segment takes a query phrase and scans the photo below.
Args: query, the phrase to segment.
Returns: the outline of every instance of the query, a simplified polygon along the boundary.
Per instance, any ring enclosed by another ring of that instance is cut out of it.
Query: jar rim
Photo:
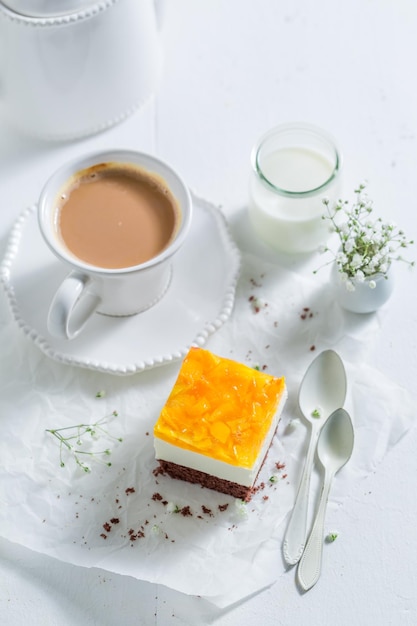
[[[302,198],[317,195],[318,192],[323,191],[339,176],[342,165],[342,155],[332,135],[323,129],[313,124],[302,122],[291,122],[278,125],[269,130],[260,137],[252,149],[251,158],[252,168],[259,178],[265,187],[279,195],[292,198]],[[265,174],[262,169],[260,162],[260,151],[265,145],[267,141],[276,136],[298,131],[306,133],[319,139],[327,144],[331,149],[334,155],[334,163],[331,175],[322,183],[316,187],[302,191],[293,191],[280,187],[272,182]]]

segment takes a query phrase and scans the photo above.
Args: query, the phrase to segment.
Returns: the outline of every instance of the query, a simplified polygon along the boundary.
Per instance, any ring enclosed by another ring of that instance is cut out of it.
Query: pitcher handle
[[[154,0],[155,13],[156,17],[156,22],[159,30],[161,30],[163,25],[166,6],[166,1],[164,0]]]

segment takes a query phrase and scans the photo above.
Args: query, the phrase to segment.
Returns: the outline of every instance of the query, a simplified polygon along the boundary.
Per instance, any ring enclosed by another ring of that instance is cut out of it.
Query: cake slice
[[[275,433],[287,395],[285,377],[278,378],[229,359],[217,356],[207,350],[193,347],[184,359],[177,379],[154,427],[154,438],[155,454],[162,471],[172,477],[201,485],[246,501],[250,500],[256,479]]]

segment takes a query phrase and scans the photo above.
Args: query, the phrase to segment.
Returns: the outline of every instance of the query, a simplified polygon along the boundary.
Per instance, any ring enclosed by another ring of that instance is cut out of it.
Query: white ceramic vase
[[[332,270],[331,279],[334,285],[336,293],[336,298],[341,307],[348,311],[361,314],[372,313],[379,309],[391,296],[394,286],[394,282],[392,272],[388,274],[383,274],[379,273],[366,278],[362,283],[355,283],[355,289],[352,291],[347,289],[346,284],[342,279],[341,275],[335,263]],[[370,284],[371,280],[375,283],[375,287],[371,289]]]

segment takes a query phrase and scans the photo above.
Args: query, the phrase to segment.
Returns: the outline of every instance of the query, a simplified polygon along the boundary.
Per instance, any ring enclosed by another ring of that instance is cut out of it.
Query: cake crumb
[[[201,506],[203,507],[201,507],[204,514],[209,516],[212,517],[213,517],[213,515],[212,510],[204,505]]]
[[[266,308],[268,305],[265,301],[258,297],[253,295],[251,295],[248,299],[251,305],[252,310],[255,314],[259,313],[262,309]]]
[[[184,517],[193,516],[190,506],[186,505],[188,506],[184,506],[180,511],[181,515]]]
[[[304,307],[301,313],[300,314],[300,318],[303,320],[309,319],[314,317],[314,314],[309,307]]]

